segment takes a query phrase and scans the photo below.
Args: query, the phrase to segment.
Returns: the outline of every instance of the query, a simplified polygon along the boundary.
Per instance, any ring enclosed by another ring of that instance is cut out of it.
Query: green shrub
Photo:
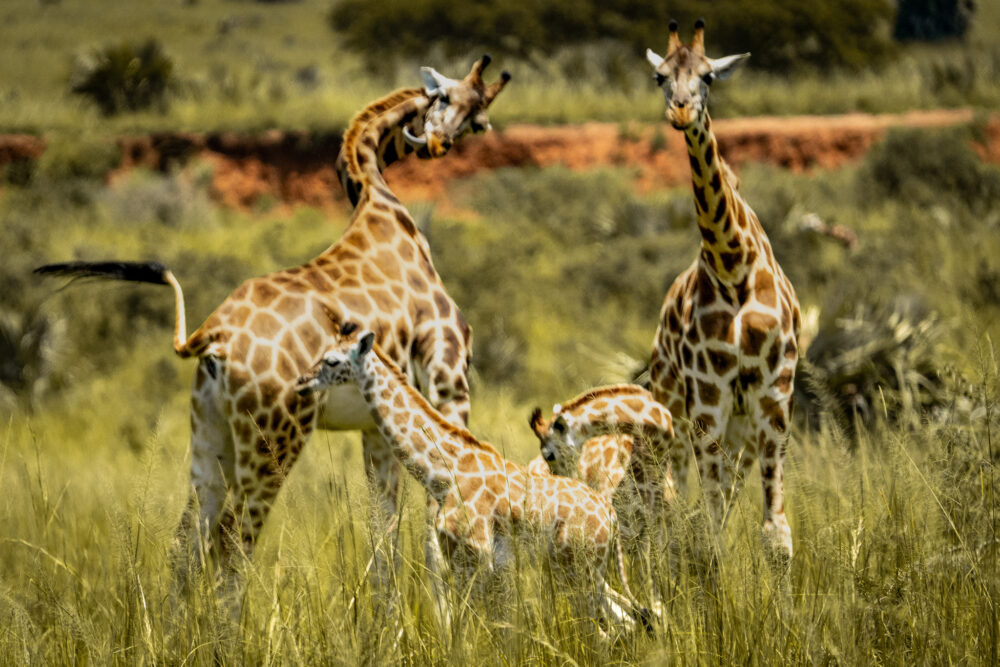
[[[327,17],[332,28],[343,36],[346,46],[364,55],[373,66],[385,65],[387,56],[422,57],[432,48],[441,47],[446,54],[466,56],[479,50],[527,58],[601,40],[616,40],[638,56],[647,46],[661,52],[666,45],[668,20],[676,16],[689,34],[694,20],[702,15],[708,22],[709,51],[714,53],[724,47],[727,52],[752,51],[754,67],[783,71],[800,65],[862,67],[887,52],[891,5],[884,0],[841,0],[835,3],[802,3],[792,0],[758,3],[739,0],[726,0],[709,4],[690,0],[669,3],[628,0],[513,0],[502,3],[473,0],[459,4],[444,0],[392,0],[375,4],[362,0],[343,0],[334,6]]]
[[[156,107],[164,111],[166,104],[166,95],[173,78],[173,62],[164,52],[156,39],[148,39],[141,44],[126,42],[104,47],[78,59],[70,80],[70,92],[90,98],[106,117],[127,111],[137,111]]]
[[[897,298],[887,305],[859,303],[851,313],[826,313],[821,323],[817,336],[808,347],[804,369],[806,377],[797,382],[798,404],[810,424],[817,425],[823,420],[833,420],[839,427],[853,430],[857,423],[871,425],[880,417],[914,426],[945,404],[949,395],[942,376],[943,364],[937,353],[936,343],[943,333],[937,317],[925,310],[916,296]]]
[[[36,303],[17,313],[0,309],[0,408],[13,409],[17,407],[30,411],[35,401],[53,382],[54,375],[53,360],[58,328],[49,317],[41,311]]]
[[[968,130],[931,131],[915,129],[896,129],[889,132],[885,140],[874,147],[867,157],[858,179],[859,194],[873,203],[888,198],[908,201],[919,206],[952,205],[965,207],[975,212],[990,210],[1000,198],[1000,170],[983,162],[971,148]]]
[[[77,180],[102,181],[121,163],[121,151],[119,146],[110,139],[97,137],[92,135],[83,137],[77,134],[68,133],[51,136],[45,151],[38,161],[38,175],[49,182]]]
[[[899,0],[893,35],[898,40],[934,40],[953,37],[964,37],[970,27],[975,9],[975,3],[971,0]]]

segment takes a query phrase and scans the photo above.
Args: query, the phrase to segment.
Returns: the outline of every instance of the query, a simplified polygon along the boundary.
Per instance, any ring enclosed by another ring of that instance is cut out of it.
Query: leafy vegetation
[[[163,53],[161,45],[154,39],[149,39],[140,44],[125,42],[105,47],[77,60],[70,82],[71,92],[91,99],[106,117],[125,112],[155,108],[162,111],[165,107],[167,91],[172,81],[173,73],[172,61]]]
[[[54,130],[101,136],[158,130],[258,130],[270,128],[340,131],[360,106],[396,87],[419,85],[418,66],[431,65],[448,74],[464,72],[485,47],[479,43],[451,57],[430,46],[409,57],[398,45],[409,40],[410,30],[379,41],[387,65],[377,74],[322,19],[330,10],[329,0],[274,3],[170,2],[123,12],[117,0],[46,4],[31,0],[7,0],[0,9],[0,130],[48,134]],[[713,93],[713,113],[716,117],[739,115],[901,111],[913,108],[971,106],[995,110],[1000,104],[1000,4],[981,3],[964,42],[906,45],[891,59],[857,70],[807,68],[798,72],[749,70]],[[546,56],[526,60],[497,53],[497,66],[510,70],[516,79],[490,111],[496,127],[512,122],[559,122],[656,120],[662,116],[662,104],[642,54],[646,47],[664,48],[666,24],[645,16],[634,16],[627,24],[650,31],[649,41],[631,47],[610,40],[559,47]],[[109,118],[83,98],[67,94],[66,82],[76,58],[107,45],[149,34],[155,25],[153,35],[171,57],[176,84],[169,93],[169,109],[123,114]],[[788,38],[781,24],[771,30],[747,30],[735,23],[732,36],[720,31],[727,20],[709,15],[708,52],[714,56],[750,47],[753,62],[763,61],[765,52],[740,40],[767,39],[776,47]],[[810,59],[828,50],[825,39],[838,39],[850,46],[853,32],[826,35],[820,26]],[[771,11],[759,3],[744,3],[735,16]],[[678,15],[687,30],[700,9]]]
[[[613,40],[636,54],[648,46],[661,47],[666,41],[667,25],[671,18],[683,19],[686,33],[697,17],[706,18],[714,39],[734,52],[753,51],[755,65],[765,69],[785,71],[806,66],[859,68],[872,62],[888,51],[888,23],[892,9],[885,0],[848,0],[822,5],[803,5],[792,0],[752,3],[735,0],[705,4],[690,0],[671,3],[626,0],[596,1],[544,0],[514,0],[500,4],[479,0],[455,5],[444,0],[405,1],[397,0],[372,5],[363,0],[341,0],[330,10],[329,23],[344,39],[345,46],[364,55],[373,67],[385,66],[387,59],[383,44],[395,43],[394,56],[412,57],[424,55],[429,48],[440,47],[450,57],[482,49],[522,58],[551,55],[561,48]]]
[[[967,33],[977,5],[973,0],[901,0],[898,4],[896,19],[893,32],[894,37],[899,40],[936,40],[949,38],[962,37]]]

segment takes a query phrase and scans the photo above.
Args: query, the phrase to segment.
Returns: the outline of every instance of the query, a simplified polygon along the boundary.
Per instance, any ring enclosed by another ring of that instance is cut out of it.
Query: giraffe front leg
[[[793,550],[791,531],[784,512],[783,475],[783,466],[789,434],[791,402],[791,391],[783,392],[775,389],[762,396],[756,404],[757,442],[763,494],[763,509],[762,542],[771,563],[781,571],[786,569],[792,558]]]
[[[426,567],[428,572],[435,613],[439,628],[449,636],[452,622],[451,607],[448,597],[448,585],[446,578],[448,569],[438,532],[435,526],[435,518],[438,514],[440,505],[428,494],[427,503],[427,514],[425,544],[424,554]]]
[[[417,334],[414,346],[419,352],[415,362],[417,388],[425,395],[433,406],[450,422],[460,427],[467,426],[470,413],[469,387],[467,373],[469,362],[469,332],[467,327],[461,327],[451,321],[426,324]]]
[[[418,334],[414,347],[426,353],[415,361],[417,386],[444,418],[456,426],[467,427],[470,411],[469,387],[466,374],[468,367],[468,328],[463,332],[464,348],[460,345],[458,336],[438,335],[437,329],[429,329]],[[431,590],[435,600],[436,615],[441,628],[451,627],[451,606],[448,600],[448,587],[445,578],[448,567],[444,557],[437,529],[429,521],[425,542],[425,564],[430,576]],[[439,507],[435,500],[428,496],[428,518],[439,516]]]
[[[363,431],[362,439],[365,470],[372,497],[370,524],[372,530],[373,558],[374,571],[372,577],[377,606],[387,614],[394,613],[398,588],[395,584],[395,574],[400,564],[400,555],[397,546],[400,481],[401,467],[388,444],[377,431]]]
[[[717,531],[721,531],[724,526],[728,508],[729,490],[727,481],[729,477],[723,446],[724,421],[729,415],[717,410],[713,413],[696,411],[691,429],[694,455],[698,468],[705,503],[711,520]]]

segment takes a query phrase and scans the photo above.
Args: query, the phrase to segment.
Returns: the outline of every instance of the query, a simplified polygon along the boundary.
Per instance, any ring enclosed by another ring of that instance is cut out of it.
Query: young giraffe
[[[537,407],[530,416],[529,423],[540,443],[541,454],[528,467],[538,471],[546,463],[553,474],[581,479],[600,492],[613,497],[619,483],[628,475],[647,509],[653,515],[659,512],[663,504],[676,496],[670,470],[686,452],[675,445],[673,421],[669,411],[646,390],[636,385],[622,384],[593,389],[553,408],[553,419],[545,420]]]
[[[652,555],[661,553],[665,543],[665,512],[678,495],[673,483],[671,469],[676,468],[686,454],[684,447],[675,439],[672,416],[648,391],[636,385],[624,384],[593,389],[553,408],[553,419],[545,420],[537,407],[528,421],[540,442],[541,456],[532,463],[547,461],[552,473],[580,479],[612,501],[618,513],[631,550],[638,554],[641,562],[650,563],[648,586],[654,610],[662,607],[658,592],[657,559]]]
[[[616,533],[616,515],[610,501],[577,480],[549,475],[534,475],[506,459],[494,448],[442,416],[407,380],[405,375],[375,344],[372,332],[357,333],[355,323],[345,323],[340,341],[324,354],[312,371],[298,380],[299,393],[307,396],[345,386],[361,395],[377,428],[402,464],[439,504],[434,523],[445,554],[463,585],[477,567],[513,566],[503,558],[512,553],[511,540],[528,532],[545,538],[553,558],[567,572],[592,577],[596,607],[616,621],[631,626],[637,618],[648,624],[648,612],[640,608],[629,590]],[[626,595],[616,592],[605,580],[606,563],[614,554]]]
[[[511,77],[506,72],[492,85],[483,84],[482,73],[490,58],[483,56],[462,81],[453,81],[425,67],[424,78],[435,86],[401,90],[371,104],[357,116],[345,134],[342,153],[351,182],[356,187],[357,207],[342,238],[318,257],[301,266],[249,280],[233,292],[188,339],[182,287],[170,271],[155,263],[72,263],[39,267],[38,273],[131,280],[172,286],[176,298],[175,351],[180,357],[199,357],[191,409],[191,496],[178,531],[178,570],[190,563],[200,567],[199,539],[220,556],[230,588],[237,588],[236,567],[240,556],[249,556],[282,483],[314,428],[362,430],[365,467],[388,521],[396,514],[400,468],[355,391],[330,391],[323,402],[297,394],[294,381],[331,345],[336,333],[330,318],[351,318],[373,331],[386,351],[451,423],[463,424],[470,414],[467,374],[471,331],[434,270],[427,243],[405,208],[386,186],[380,168],[416,149],[440,157],[464,132],[488,127],[487,108]]]
[[[625,479],[634,446],[633,438],[628,435],[603,435],[589,438],[574,452],[557,452],[555,447],[548,447],[544,441],[540,442],[541,453],[528,463],[527,470],[534,474],[551,474],[579,479],[605,497],[613,498],[621,483]]]
[[[668,51],[664,58],[647,49],[647,56],[667,102],[666,116],[673,127],[683,132],[689,153],[698,225],[703,240],[695,263],[675,280],[665,298],[651,362],[652,393],[671,411],[694,451],[710,511],[719,525],[724,525],[728,507],[742,483],[743,472],[759,457],[764,499],[762,536],[766,550],[781,563],[792,557],[791,533],[784,513],[782,469],[788,437],[800,318],[796,292],[778,264],[759,220],[728,177],[729,170],[720,156],[707,109],[707,98],[712,81],[728,78],[750,55],[740,54],[712,60],[704,55],[704,21],[697,21],[691,46],[681,44],[675,20],[671,22]],[[677,481],[682,481],[686,471],[679,469]]]

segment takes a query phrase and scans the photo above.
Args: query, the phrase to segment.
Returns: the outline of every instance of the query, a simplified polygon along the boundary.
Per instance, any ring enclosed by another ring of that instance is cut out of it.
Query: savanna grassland
[[[321,16],[327,3],[165,2],[152,8],[106,2],[48,4],[18,0],[0,8],[0,127],[45,134],[51,147],[30,170],[5,169],[0,202],[0,664],[420,663],[519,664],[673,663],[996,664],[1000,659],[1000,542],[997,537],[1000,271],[1000,168],[984,163],[971,148],[984,131],[980,123],[945,131],[894,131],[858,165],[803,175],[751,164],[740,172],[742,191],[759,215],[802,302],[811,341],[799,370],[797,416],[786,468],[786,504],[796,550],[787,578],[776,577],[764,561],[758,537],[762,497],[754,472],[720,541],[724,557],[716,572],[692,554],[709,539],[695,491],[670,525],[675,548],[657,585],[666,600],[663,627],[604,644],[542,561],[525,558],[500,608],[477,599],[457,601],[461,613],[450,634],[435,625],[423,561],[424,494],[410,482],[401,522],[401,564],[392,585],[402,600],[392,622],[377,611],[368,560],[379,538],[368,529],[368,500],[357,434],[318,433],[290,474],[248,569],[243,616],[234,621],[220,608],[206,580],[178,597],[167,565],[172,536],[187,497],[188,389],[194,369],[169,348],[174,308],[169,290],[139,285],[42,283],[29,272],[41,263],[71,259],[156,258],[171,267],[185,287],[189,321],[198,322],[243,279],[307,260],[340,237],[348,214],[303,207],[246,213],[221,207],[210,198],[211,166],[197,163],[167,174],[136,170],[107,185],[107,174],[120,160],[108,136],[161,128],[254,130],[272,126],[329,129],[407,76],[369,74],[360,57],[341,51]],[[627,166],[580,173],[557,168],[501,170],[453,184],[447,214],[427,202],[407,202],[432,247],[435,265],[475,330],[472,431],[523,464],[537,453],[527,414],[596,384],[642,379],[665,288],[692,260],[698,243],[689,188],[636,195]],[[985,8],[966,43],[915,49],[871,74],[839,73],[833,85],[816,73],[785,80],[760,72],[742,72],[720,98],[721,113],[812,112],[950,105],[997,106],[997,44],[981,26],[995,9]],[[166,110],[106,118],[65,91],[73,54],[116,35],[136,35],[152,24],[185,81]],[[497,102],[493,120],[656,119],[663,106],[640,57],[634,57],[621,89],[565,79],[562,68],[527,70]],[[927,67],[970,58],[974,92],[928,93]],[[852,250],[810,229],[811,216],[855,230],[859,244]]]

